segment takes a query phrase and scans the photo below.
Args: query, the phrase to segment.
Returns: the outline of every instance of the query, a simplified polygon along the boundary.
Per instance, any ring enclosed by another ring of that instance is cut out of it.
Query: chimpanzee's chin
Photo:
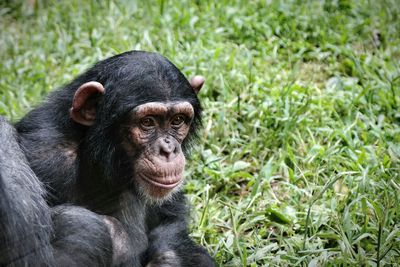
[[[180,189],[182,185],[182,181],[178,183],[178,184],[171,188],[168,188],[147,184],[147,193],[150,198],[154,201],[158,203],[161,203],[172,198],[175,193],[180,191]]]

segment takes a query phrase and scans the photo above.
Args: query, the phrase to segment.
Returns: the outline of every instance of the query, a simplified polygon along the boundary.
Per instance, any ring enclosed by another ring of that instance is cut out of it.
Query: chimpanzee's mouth
[[[145,175],[141,174],[140,177],[141,178],[147,182],[157,187],[159,187],[165,189],[172,189],[178,185],[179,185],[182,180],[182,175],[170,176],[166,178],[167,177],[160,177],[162,178],[156,177],[158,178],[151,177],[151,178]]]

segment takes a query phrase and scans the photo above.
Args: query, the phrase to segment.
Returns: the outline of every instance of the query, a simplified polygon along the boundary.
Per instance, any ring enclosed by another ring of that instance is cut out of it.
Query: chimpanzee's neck
[[[134,249],[134,258],[138,259],[144,253],[148,246],[148,240],[147,233],[148,231],[146,223],[147,212],[146,203],[136,194],[132,191],[126,190],[119,195],[119,201],[117,210],[111,215],[121,222],[130,237],[131,245]]]
[[[120,209],[121,195],[126,191],[130,191],[130,187],[129,183],[121,184],[120,185],[115,183],[117,179],[116,177],[108,176],[104,171],[104,167],[101,163],[91,160],[89,155],[85,154],[85,149],[81,147],[79,154],[79,159],[78,175],[75,184],[75,189],[74,202],[79,205],[83,205],[95,212],[101,214],[113,216],[116,211]]]

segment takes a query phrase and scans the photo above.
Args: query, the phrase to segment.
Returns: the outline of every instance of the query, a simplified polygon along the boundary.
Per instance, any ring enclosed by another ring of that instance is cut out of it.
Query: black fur
[[[8,264],[11,266],[22,266],[27,262],[32,263],[32,266],[42,266],[34,263],[39,262],[43,262],[45,266],[54,266],[54,259],[50,249],[50,238],[53,231],[50,214],[50,210],[43,197],[45,193],[41,184],[35,175],[30,169],[25,157],[18,145],[16,138],[16,133],[14,129],[4,118],[0,117],[0,228],[0,267]]]
[[[70,206],[57,206],[50,209],[45,200],[45,192],[42,185],[30,168],[22,151],[17,143],[15,130],[4,118],[0,117],[0,178],[0,266],[94,266],[111,266],[112,252],[112,242],[108,230],[100,216],[82,208]]]
[[[180,192],[160,204],[149,201],[141,195],[132,178],[132,165],[123,155],[121,144],[121,126],[132,109],[147,102],[187,101],[194,107],[195,115],[189,134],[182,145],[186,155],[201,123],[201,106],[194,91],[187,80],[173,64],[159,54],[136,51],[132,51],[115,56],[100,62],[66,86],[52,93],[44,103],[26,115],[16,126],[20,148],[16,142],[16,134],[10,125],[3,120],[0,129],[0,143],[10,142],[8,146],[0,148],[0,226],[5,230],[0,235],[0,264],[39,266],[108,266],[112,265],[129,266],[214,266],[213,260],[204,249],[198,246],[189,238],[186,219],[188,212],[184,195]],[[69,118],[69,112],[74,94],[79,86],[90,81],[100,82],[106,90],[98,105],[95,124],[90,127],[81,126]],[[21,245],[20,239],[26,241]]]

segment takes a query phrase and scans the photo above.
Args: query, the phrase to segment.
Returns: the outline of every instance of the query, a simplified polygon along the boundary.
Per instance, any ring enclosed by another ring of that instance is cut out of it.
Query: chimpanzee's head
[[[179,70],[165,58],[155,53],[132,51],[101,61],[75,81],[74,95],[70,112],[71,119],[81,127],[85,128],[86,136],[84,148],[80,156],[90,158],[91,166],[112,184],[130,184],[141,193],[155,200],[163,200],[182,185],[185,162],[185,155],[189,142],[196,135],[196,131],[201,123],[201,108],[197,95],[204,82],[204,78],[196,76],[189,82]]]

